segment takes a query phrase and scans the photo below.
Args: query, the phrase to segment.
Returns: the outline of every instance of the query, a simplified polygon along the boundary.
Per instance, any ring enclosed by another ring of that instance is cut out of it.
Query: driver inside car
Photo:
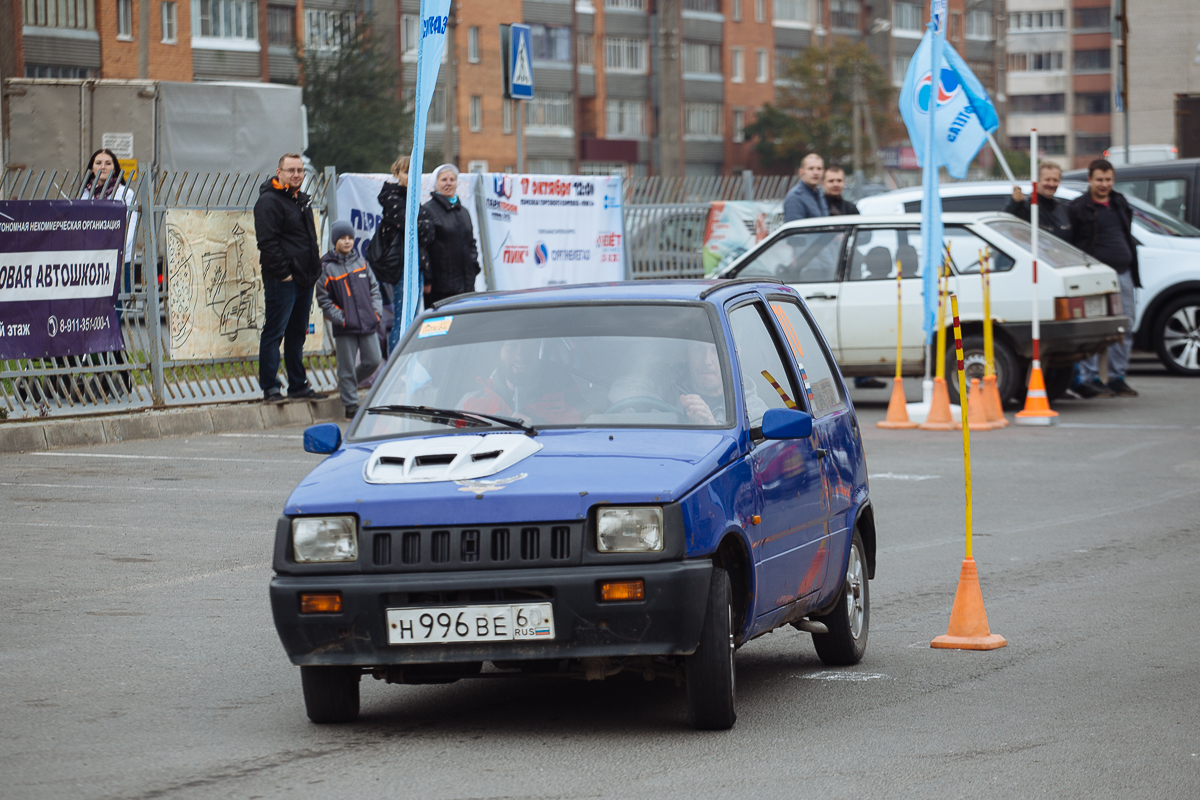
[[[535,339],[506,340],[500,347],[500,363],[487,379],[477,378],[480,389],[463,397],[458,406],[461,410],[516,418],[528,424],[561,424],[581,422],[587,413],[586,403],[574,380],[557,364],[544,357],[547,345],[545,340]]]

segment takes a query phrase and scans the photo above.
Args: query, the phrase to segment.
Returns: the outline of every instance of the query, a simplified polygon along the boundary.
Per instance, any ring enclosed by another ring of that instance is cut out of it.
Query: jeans
[[[347,407],[357,406],[359,402],[357,387],[360,382],[373,374],[380,364],[381,356],[378,336],[374,332],[367,335],[343,334],[334,337],[337,357],[337,379],[340,398],[343,405]],[[356,355],[359,362],[356,368]]]
[[[285,368],[289,393],[301,391],[308,386],[303,359],[303,349],[309,326],[309,316],[314,287],[298,285],[295,280],[287,281],[263,278],[265,311],[261,335],[259,356],[260,372],[260,386],[265,395],[280,391],[281,386],[278,376],[280,360],[280,343],[283,342]]]
[[[1129,317],[1130,321],[1123,340],[1110,345],[1108,352],[1108,372],[1109,380],[1124,379],[1128,365],[1133,337],[1133,321],[1136,313],[1135,300],[1135,289],[1131,271],[1118,274],[1123,314]],[[1085,383],[1099,379],[1098,356],[1094,355],[1080,361],[1080,379]]]

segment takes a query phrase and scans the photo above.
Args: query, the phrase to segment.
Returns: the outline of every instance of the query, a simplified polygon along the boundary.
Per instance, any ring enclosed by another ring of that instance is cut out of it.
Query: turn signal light
[[[601,585],[601,600],[606,602],[619,601],[639,601],[644,599],[644,580],[635,580],[606,582]]]
[[[312,613],[338,613],[342,611],[342,597],[339,591],[338,593],[308,594],[300,594],[300,601],[301,613],[305,614]]]
[[[1079,319],[1084,318],[1085,314],[1084,298],[1080,297],[1058,297],[1054,299],[1055,315],[1055,320],[1062,320]]]

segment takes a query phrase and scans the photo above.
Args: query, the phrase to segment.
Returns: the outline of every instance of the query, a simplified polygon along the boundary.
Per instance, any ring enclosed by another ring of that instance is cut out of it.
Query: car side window
[[[798,393],[767,322],[761,305],[756,302],[738,307],[729,313],[730,326],[738,356],[748,415],[751,427],[759,427],[766,411],[771,408],[796,408]]]
[[[895,262],[900,261],[903,278],[917,277],[922,274],[924,261],[920,246],[921,240],[919,228],[883,228],[861,229],[856,233],[854,244],[851,250],[848,280],[853,281],[895,279]]]
[[[836,369],[831,358],[814,331],[814,327],[794,299],[771,299],[771,308],[786,338],[798,365],[810,411],[814,417],[822,417],[846,408],[846,403],[841,391]]]
[[[1179,179],[1150,180],[1150,190],[1149,201],[1164,212],[1180,220],[1185,220],[1187,212],[1186,203],[1187,193],[1187,180]]]
[[[980,253],[990,248],[991,258],[988,268],[991,273],[1010,271],[1016,263],[1012,257],[985,241],[967,228],[952,226],[947,226],[944,231],[944,242],[949,249],[953,268],[960,275],[978,274],[981,268]]]
[[[799,231],[782,236],[755,256],[738,270],[737,277],[760,277],[774,279],[788,284],[830,282],[837,280],[837,272],[843,245],[847,234],[846,229],[834,230]]]

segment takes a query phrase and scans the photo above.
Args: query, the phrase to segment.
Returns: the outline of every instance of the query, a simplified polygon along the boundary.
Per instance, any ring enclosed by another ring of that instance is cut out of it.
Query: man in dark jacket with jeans
[[[284,346],[284,359],[288,383],[288,399],[323,399],[325,395],[315,392],[308,383],[303,362],[303,348],[309,325],[309,314],[313,296],[313,288],[321,272],[320,256],[310,198],[300,190],[305,174],[303,159],[297,154],[286,154],[281,157],[275,177],[263,182],[254,208],[255,228],[264,288],[265,310],[260,342],[260,385],[266,402],[282,402],[284,398],[278,376],[281,340]]]
[[[1088,165],[1088,191],[1072,201],[1068,209],[1072,244],[1116,270],[1119,282],[1123,314],[1132,320],[1135,314],[1135,288],[1140,286],[1137,249],[1131,230],[1133,212],[1123,194],[1112,190],[1114,172],[1112,164],[1105,159],[1096,159]],[[1097,355],[1080,362],[1081,383],[1072,389],[1085,398],[1121,396],[1133,397],[1138,395],[1125,381],[1133,335],[1131,324],[1122,341],[1111,345],[1108,350],[1109,380],[1107,385],[1100,380]]]

